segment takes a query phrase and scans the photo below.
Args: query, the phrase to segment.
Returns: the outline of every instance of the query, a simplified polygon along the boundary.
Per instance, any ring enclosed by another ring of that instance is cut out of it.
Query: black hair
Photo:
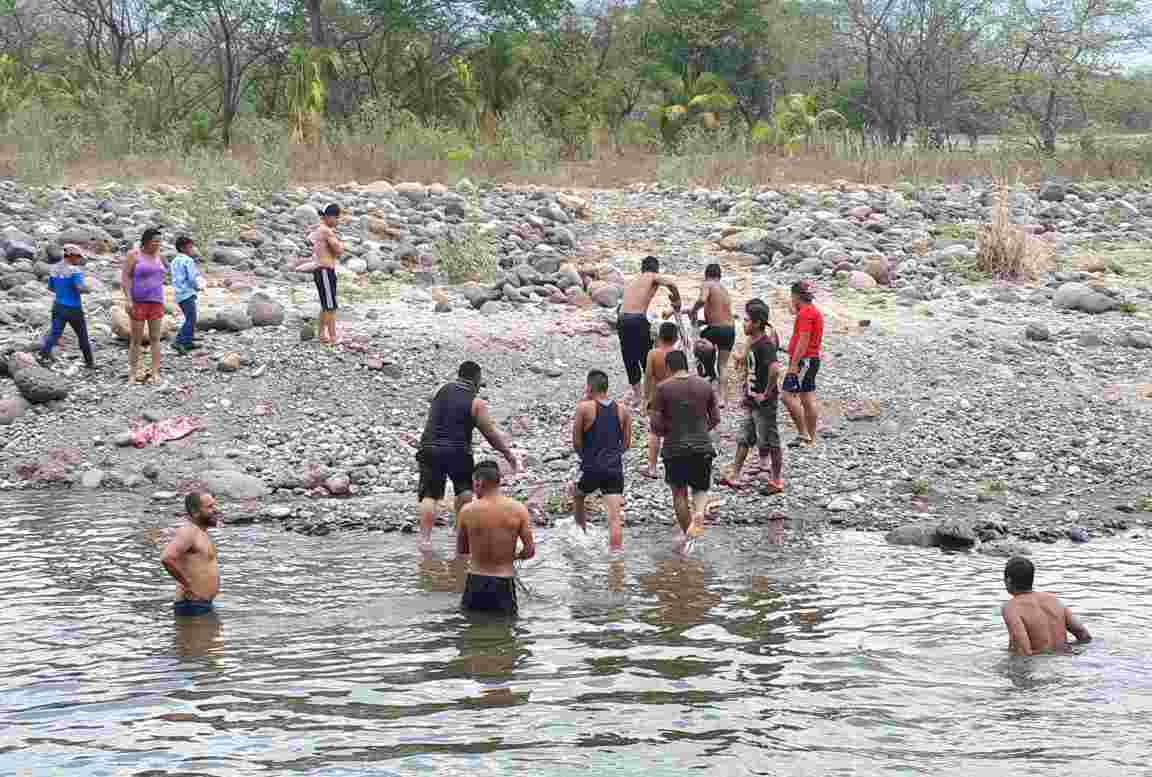
[[[321,213],[322,216],[327,217],[339,217],[341,214],[341,209],[339,205],[335,203],[330,203],[325,207]]]
[[[721,267],[719,263],[711,263],[705,267],[705,278],[719,280],[722,276]]]
[[[587,385],[592,392],[598,394],[607,393],[609,388],[609,380],[607,374],[600,370],[592,370],[588,373],[587,380]]]
[[[478,462],[475,466],[473,473],[474,479],[489,483],[500,484],[501,480],[501,472],[497,462],[489,459]]]
[[[660,326],[658,334],[659,340],[666,343],[675,343],[679,337],[679,330],[676,324],[669,322],[663,322]]]
[[[140,242],[141,247],[145,244],[155,239],[159,239],[162,233],[160,229],[153,227],[149,227],[143,231]]]
[[[659,260],[657,257],[649,255],[644,257],[641,262],[641,273],[658,273],[660,270]]]
[[[185,498],[185,508],[188,515],[193,516],[198,515],[201,509],[204,495],[200,492],[194,491],[187,494]]]
[[[770,310],[768,305],[762,298],[751,298],[745,302],[745,311],[747,312],[756,307],[762,307],[766,310]]]
[[[790,288],[791,294],[805,303],[810,303],[814,300],[814,295],[810,284],[806,281],[796,281]]]
[[[1022,593],[1032,591],[1034,582],[1035,568],[1031,561],[1026,558],[1017,556],[1012,558],[1005,564],[1004,577],[1011,585],[1013,591]]]
[[[688,362],[686,354],[682,351],[676,350],[668,353],[665,362],[667,367],[670,372],[686,371],[688,368]]]
[[[746,311],[747,317],[752,321],[762,324],[768,324],[770,321],[770,313],[767,305],[749,305]]]
[[[186,248],[194,243],[193,239],[186,235],[180,235],[175,241],[175,247],[178,252],[183,253]]]
[[[458,371],[458,377],[462,380],[479,383],[481,375],[481,367],[476,363],[472,361],[466,361],[460,364]]]

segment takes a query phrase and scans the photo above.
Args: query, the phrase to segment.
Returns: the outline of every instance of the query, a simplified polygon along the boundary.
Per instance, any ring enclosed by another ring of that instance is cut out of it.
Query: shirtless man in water
[[[1028,655],[1065,649],[1067,645],[1066,632],[1071,633],[1079,643],[1091,642],[1091,635],[1069,608],[1065,606],[1052,594],[1033,590],[1035,567],[1028,559],[1016,556],[1007,562],[1004,572],[1005,587],[1013,598],[1002,606],[1002,616],[1009,634],[1009,651],[1019,655]]]
[[[736,334],[730,294],[721,282],[721,266],[713,262],[705,268],[705,279],[700,289],[699,296],[692,309],[690,319],[694,321],[699,310],[703,307],[706,326],[701,332],[701,338],[712,345],[712,349],[700,349],[706,377],[716,385],[720,407],[724,407],[727,397],[728,373],[728,363],[735,344]]]
[[[219,592],[220,584],[216,549],[206,530],[219,525],[219,512],[214,496],[203,492],[192,492],[187,495],[185,501],[188,523],[178,529],[175,536],[165,549],[160,563],[177,584],[174,606],[176,616],[192,616],[209,614],[213,609],[213,601]]]
[[[464,507],[459,514],[457,548],[459,556],[471,556],[461,606],[467,610],[498,612],[513,616],[517,613],[514,561],[531,559],[536,553],[528,509],[517,501],[500,494],[501,473],[496,461],[487,460],[477,464],[474,471],[473,486],[476,499]],[[518,550],[518,539],[523,548]]]
[[[635,278],[625,287],[619,312],[617,326],[623,360],[633,395],[633,403],[638,406],[642,403],[641,388],[642,374],[645,368],[648,354],[652,347],[651,326],[647,317],[648,309],[659,287],[667,288],[673,309],[678,312],[681,307],[681,296],[675,283],[671,278],[659,274],[659,260],[653,256],[646,256],[641,262],[641,274]]]

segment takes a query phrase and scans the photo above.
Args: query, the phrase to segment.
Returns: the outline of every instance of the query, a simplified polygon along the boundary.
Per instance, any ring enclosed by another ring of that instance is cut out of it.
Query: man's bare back
[[[1067,648],[1066,633],[1071,633],[1081,642],[1088,642],[1091,638],[1086,628],[1078,621],[1069,608],[1063,605],[1055,595],[1045,592],[1030,592],[1016,595],[1002,606],[1002,616],[1009,633],[1009,648],[1011,652],[1024,655],[1063,650]]]
[[[732,310],[730,293],[719,281],[705,280],[701,287],[700,299],[703,303],[704,321],[710,326],[732,326],[734,321]]]
[[[482,496],[460,510],[458,533],[458,549],[461,555],[470,555],[470,570],[472,574],[496,577],[512,577],[514,573],[513,562],[519,558],[531,558],[534,554],[534,540],[527,508],[515,500],[498,494]],[[521,540],[525,548],[517,554],[517,539]]]
[[[674,307],[679,308],[680,299],[679,292],[672,278],[649,272],[643,272],[626,285],[623,294],[621,309],[621,313],[628,314],[646,314],[657,291],[661,286],[667,288]]]
[[[179,528],[164,552],[164,565],[177,581],[175,601],[190,600],[210,602],[219,594],[220,582],[216,549],[206,530],[190,523]],[[172,566],[176,566],[179,573],[173,573]]]

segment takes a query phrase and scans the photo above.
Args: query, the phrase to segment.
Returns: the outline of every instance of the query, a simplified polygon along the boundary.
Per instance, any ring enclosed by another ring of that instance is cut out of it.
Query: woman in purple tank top
[[[122,272],[121,282],[126,298],[126,306],[130,319],[129,382],[158,382],[160,370],[160,344],[162,324],[164,313],[164,287],[167,269],[159,254],[161,230],[149,228],[143,232],[139,247],[128,252]],[[137,364],[142,343],[145,324],[147,324],[152,359],[150,373],[137,376]]]

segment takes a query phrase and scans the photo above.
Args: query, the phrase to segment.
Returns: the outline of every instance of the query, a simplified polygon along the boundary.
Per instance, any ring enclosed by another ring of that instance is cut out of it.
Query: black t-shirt
[[[747,372],[747,381],[745,389],[745,404],[750,407],[754,407],[760,404],[750,396],[754,393],[766,395],[765,402],[777,401],[778,389],[776,382],[771,375],[771,367],[777,360],[778,347],[774,338],[766,335],[751,343],[748,348],[746,356]]]

